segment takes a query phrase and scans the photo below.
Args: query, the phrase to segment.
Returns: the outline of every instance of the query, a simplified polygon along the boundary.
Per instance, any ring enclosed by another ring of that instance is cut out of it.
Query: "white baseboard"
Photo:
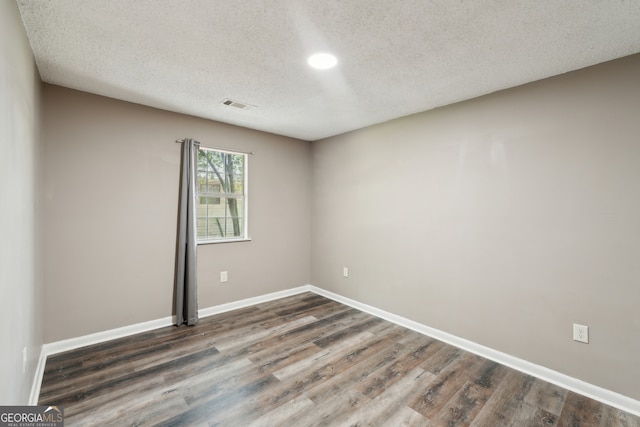
[[[173,325],[175,321],[174,316],[168,316],[164,318],[135,324],[78,337],[54,342],[43,345],[31,390],[30,399],[30,405],[36,405],[39,397],[47,356],[103,342]],[[299,287],[219,305],[198,310],[199,317],[205,317],[269,301],[310,291],[310,284]]]
[[[46,361],[47,354],[46,356],[44,345],[41,348],[41,350],[33,381],[28,405],[35,406],[39,403],[38,402]]]
[[[456,336],[371,306],[314,286],[310,286],[310,291],[376,316],[470,352],[535,377],[635,415],[640,417],[640,401],[569,376],[545,367],[527,361],[479,344]]]
[[[306,285],[298,287],[255,297],[245,299],[215,306],[205,308],[198,311],[200,317],[205,317],[222,313],[229,311],[254,305],[298,294],[311,291],[311,285]]]
[[[104,342],[110,340],[124,337],[139,333],[145,332],[163,327],[170,326],[173,324],[173,318],[170,316],[163,318],[130,325],[105,331],[98,332],[83,336],[54,342],[43,345],[43,350],[47,356],[87,346]]]
[[[30,395],[30,405],[37,405],[44,373],[47,357],[51,355],[64,352],[114,339],[123,337],[171,325],[173,324],[172,317],[169,316],[164,318],[140,323],[105,331],[95,333],[79,337],[43,344]]]
[[[163,327],[174,325],[174,316],[168,316],[163,318],[130,325],[105,331],[98,332],[83,336],[54,342],[43,345],[43,351],[46,356],[55,354],[106,341],[144,332]],[[199,317],[205,317],[269,301],[310,291],[310,285],[305,285],[299,287],[250,298],[210,307],[205,308],[198,310]]]
[[[640,401],[631,398],[513,356],[419,323],[377,308],[311,285],[305,285],[299,287],[210,307],[199,310],[199,317],[205,317],[238,309],[309,291],[326,297],[423,334],[447,343],[522,372],[635,415],[640,417]],[[30,404],[36,405],[38,399],[47,356],[54,354],[163,327],[173,325],[173,317],[159,319],[145,322],[43,345],[30,396]]]

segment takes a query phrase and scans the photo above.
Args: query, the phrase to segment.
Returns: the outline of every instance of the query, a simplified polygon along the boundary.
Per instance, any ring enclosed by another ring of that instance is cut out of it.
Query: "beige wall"
[[[41,148],[39,130],[39,77],[15,2],[0,1],[0,385],[0,405],[27,404],[42,343],[42,287],[40,223],[39,209],[41,205]],[[23,368],[23,352],[26,348],[27,363]]]
[[[640,400],[640,71],[640,54],[576,72],[313,143],[312,236],[312,284]],[[572,341],[572,322],[590,325],[591,343],[587,345]],[[350,278],[342,278],[342,266],[350,267]]]
[[[308,284],[310,267],[310,144],[296,140],[136,105],[49,85],[43,85],[43,132],[45,140],[45,248],[46,252],[45,271],[47,277],[45,343],[171,316],[172,306],[180,146],[174,140],[189,136],[208,146],[254,152],[249,158],[249,228],[252,241],[200,246],[198,258],[199,304],[202,308]],[[219,273],[228,270],[229,282],[219,284]]]

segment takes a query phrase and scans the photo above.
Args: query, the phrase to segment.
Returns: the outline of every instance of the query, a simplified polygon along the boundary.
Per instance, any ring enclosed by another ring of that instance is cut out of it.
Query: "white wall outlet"
[[[588,326],[578,324],[574,323],[573,326],[573,340],[578,342],[587,343],[589,342]]]
[[[223,283],[228,281],[228,273],[227,271],[224,271],[220,272],[220,282],[222,282]]]
[[[348,276],[349,278],[349,271],[347,267],[344,267],[343,270],[343,277],[347,278]]]
[[[26,373],[27,357],[27,349],[26,345],[23,349],[23,367],[22,365],[23,374]]]

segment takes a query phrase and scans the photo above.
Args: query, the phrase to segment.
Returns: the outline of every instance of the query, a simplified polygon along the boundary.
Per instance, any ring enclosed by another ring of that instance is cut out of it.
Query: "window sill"
[[[206,240],[198,241],[197,244],[198,245],[221,244],[228,243],[244,242],[248,242],[252,240],[251,238],[238,238],[236,239],[230,239],[210,240]]]

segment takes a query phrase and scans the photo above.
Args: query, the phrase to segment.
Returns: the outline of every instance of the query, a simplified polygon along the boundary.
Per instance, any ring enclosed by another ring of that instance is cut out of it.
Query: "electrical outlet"
[[[578,324],[574,323],[573,326],[573,340],[578,342],[587,343],[589,342],[588,326]]]
[[[26,371],[27,359],[27,349],[26,345],[23,349],[23,375]]]
[[[228,281],[228,273],[227,271],[224,271],[220,272],[220,282],[222,282],[223,283]]]
[[[343,277],[347,278],[348,276],[349,278],[349,272],[347,267],[344,267],[343,270]]]

